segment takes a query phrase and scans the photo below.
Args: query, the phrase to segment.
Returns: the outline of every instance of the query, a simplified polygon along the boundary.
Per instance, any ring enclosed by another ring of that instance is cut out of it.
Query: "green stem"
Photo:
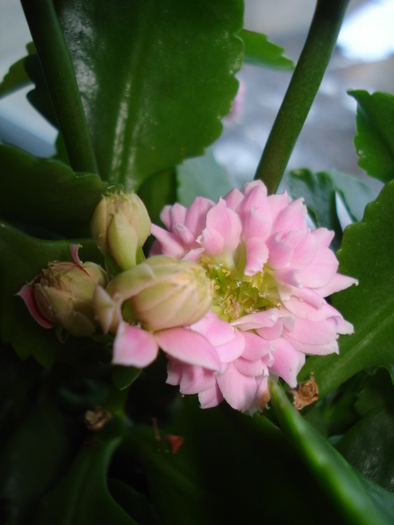
[[[263,180],[271,194],[276,192],[287,165],[294,146],[302,128],[319,87],[333,51],[342,22],[349,0],[318,0],[315,12],[305,44],[290,83],[267,142],[259,165],[254,178]]]
[[[22,5],[37,51],[51,97],[58,123],[72,168],[76,171],[98,173],[97,164],[73,67],[53,4],[52,0],[21,0]]]

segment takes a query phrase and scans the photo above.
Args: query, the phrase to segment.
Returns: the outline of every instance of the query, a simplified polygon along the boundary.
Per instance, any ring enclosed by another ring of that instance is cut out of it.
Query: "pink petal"
[[[258,216],[267,218],[268,223],[264,227],[264,236],[269,233],[271,226],[271,208],[269,202],[269,198],[267,198],[267,191],[265,186],[258,185],[250,186],[250,183],[244,186],[243,191],[245,195],[245,198],[239,206],[239,215],[243,223],[247,230],[247,235],[250,231],[251,225],[248,225],[251,213],[256,213]],[[267,227],[269,224],[269,229],[267,232]]]
[[[234,326],[243,331],[252,330],[260,328],[273,326],[277,320],[279,316],[279,309],[271,309],[264,311],[250,314],[239,318],[231,323],[232,326]]]
[[[281,211],[273,222],[272,229],[272,233],[281,231],[286,232],[293,230],[299,230],[305,228],[306,225],[305,220],[306,213],[307,213],[305,205],[303,203],[302,199],[298,199],[288,204],[288,206]]]
[[[224,374],[218,376],[217,381],[222,394],[224,398],[231,407],[237,410],[243,411],[248,410],[254,401],[257,393],[258,385],[255,378],[250,376],[245,376],[238,371],[233,364],[230,364],[227,370]]]
[[[48,329],[52,328],[56,325],[50,322],[45,318],[41,314],[35,302],[33,285],[24,285],[21,289],[16,295],[22,298],[24,302],[30,313],[37,323],[44,328]]]
[[[264,265],[267,261],[269,253],[268,249],[264,241],[259,238],[249,238],[246,243],[246,257],[247,259],[244,271],[244,275],[251,276],[260,271],[262,271]]]
[[[214,230],[221,235],[224,240],[224,248],[229,251],[233,251],[239,244],[242,227],[239,216],[231,209],[227,209],[225,201],[220,198],[218,203],[208,212],[206,224],[207,224],[207,229]]]
[[[339,354],[339,349],[337,340],[333,339],[325,343],[317,344],[309,344],[295,339],[291,337],[291,334],[284,334],[284,338],[289,342],[294,349],[307,355],[327,355],[333,353]]]
[[[70,244],[70,250],[72,257],[74,261],[78,267],[82,268],[82,263],[78,255],[78,250],[83,246],[79,244]]]
[[[242,355],[245,347],[245,341],[244,337],[242,333],[238,331],[234,331],[233,338],[232,340],[226,343],[221,345],[215,346],[216,351],[222,363],[228,363],[233,361]]]
[[[298,276],[298,270],[291,268],[280,268],[272,272],[275,279],[280,283],[286,284],[301,289],[302,285]]]
[[[176,235],[167,231],[160,227],[152,223],[151,228],[151,232],[155,237],[160,244],[161,248],[161,253],[165,255],[171,256],[177,259],[182,259],[185,253],[185,249],[181,243],[179,237]]]
[[[242,354],[242,357],[250,361],[254,361],[260,359],[274,350],[271,344],[266,340],[258,335],[251,332],[242,332],[245,340],[245,348]]]
[[[227,208],[231,209],[235,211],[236,211],[238,207],[243,200],[244,199],[244,195],[236,188],[235,188],[229,192],[225,197],[224,199],[226,203]]]
[[[199,393],[198,398],[202,409],[215,407],[221,403],[224,399],[222,394],[217,384],[216,384],[211,388],[203,391]]]
[[[191,232],[184,226],[179,224],[175,226],[174,225],[173,231],[176,235],[177,234],[181,241],[183,245],[190,246],[194,245],[195,243],[195,239]]]
[[[315,290],[321,297],[326,297],[332,294],[343,290],[349,287],[354,284],[357,286],[358,284],[358,280],[348,276],[336,273],[330,282],[326,284],[326,285]]]
[[[293,255],[293,249],[291,245],[280,239],[280,234],[278,233],[273,236],[267,241],[267,246],[269,250],[269,255],[268,264],[271,268],[276,269],[281,268],[287,266],[291,262]]]
[[[177,226],[186,224],[185,223],[187,212],[187,208],[178,203],[175,203],[174,205],[170,207],[171,212],[170,215],[171,221],[171,225],[170,227],[166,226],[170,230],[172,230]]]
[[[180,392],[187,395],[190,394],[195,394],[208,389],[216,386],[216,380],[213,372],[202,367],[183,365],[183,371],[182,378],[180,384]]]
[[[270,195],[268,199],[271,210],[271,221],[272,223],[281,212],[282,210],[286,209],[289,204],[290,200],[286,191],[282,194]]]
[[[300,271],[304,270],[313,260],[317,251],[317,242],[315,237],[310,232],[309,227],[295,232],[290,232],[286,237],[286,242],[293,246],[293,256],[290,265]]]
[[[217,255],[223,252],[224,248],[224,240],[223,236],[214,229],[205,228],[201,235],[197,238],[197,242],[203,247],[205,252],[210,255]]]
[[[276,341],[277,350],[275,354],[275,360],[272,366],[272,370],[282,378],[293,388],[297,386],[297,378],[298,374],[305,362],[305,356],[299,352],[296,351],[287,341],[281,338]]]
[[[297,278],[305,287],[314,288],[319,288],[328,284],[334,276],[338,268],[338,262],[334,253],[329,248],[319,247],[313,260],[305,270],[297,273]]]
[[[185,225],[191,232],[196,239],[198,237],[206,226],[207,213],[208,213],[210,209],[214,207],[214,202],[208,199],[201,197],[197,197],[193,202],[188,209],[186,214]]]
[[[113,356],[112,363],[127,366],[133,366],[139,368],[143,368],[149,365],[156,359],[158,352],[158,346],[152,334],[141,329],[121,321],[113,345]]]
[[[154,334],[155,339],[158,345],[168,354],[172,357],[184,363],[204,367],[210,370],[219,370],[221,365],[220,360],[214,348],[205,337],[198,333],[185,328],[171,328],[173,329],[163,330]]]
[[[262,213],[252,206],[249,211],[244,213],[243,224],[243,238],[248,239],[254,237],[260,238],[262,240],[266,240],[270,234],[271,230],[271,224],[267,217]]]
[[[183,371],[184,365],[178,361],[177,360],[169,359],[167,365],[167,378],[166,383],[172,385],[179,385],[182,378]]]
[[[316,345],[328,343],[337,338],[336,324],[332,318],[321,321],[314,321],[306,319],[297,318],[290,336],[294,340],[311,345],[316,344]]]
[[[240,359],[235,360],[233,364],[241,374],[249,376],[256,376],[268,375],[268,368],[266,364],[263,360],[250,361],[242,358],[238,358]]]

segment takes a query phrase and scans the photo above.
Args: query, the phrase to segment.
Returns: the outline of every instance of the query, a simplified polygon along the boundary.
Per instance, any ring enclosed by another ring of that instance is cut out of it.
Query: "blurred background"
[[[289,162],[288,169],[308,167],[314,171],[329,171],[333,168],[365,178],[358,166],[353,143],[356,103],[345,91],[349,89],[366,89],[371,93],[375,91],[394,92],[394,0],[351,0],[335,51],[317,96]],[[238,186],[253,178],[261,153],[291,77],[291,72],[276,71],[245,65],[237,75],[242,85],[238,106],[224,121],[224,132],[213,148],[215,159],[228,170],[232,182]],[[315,8],[316,0],[245,0],[245,28],[266,34],[270,41],[285,48],[285,55],[296,62],[302,49]],[[20,145],[37,156],[50,156],[54,151],[55,130],[26,102],[25,95],[31,88],[27,88],[0,101],[0,137],[3,142]],[[31,39],[19,0],[0,0],[0,78],[6,74],[11,64],[26,54],[25,46]],[[381,184],[373,179],[372,183],[378,190]]]

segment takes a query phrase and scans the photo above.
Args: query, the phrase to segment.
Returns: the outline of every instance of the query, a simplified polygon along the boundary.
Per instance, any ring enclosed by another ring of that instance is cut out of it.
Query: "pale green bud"
[[[120,297],[126,302],[123,307],[123,314],[127,321],[141,323],[147,330],[160,330],[180,326],[192,325],[201,319],[210,308],[213,296],[212,280],[208,279],[203,268],[199,264],[188,261],[180,261],[162,255],[149,258],[144,262],[116,276],[109,284],[106,291],[112,297]]]
[[[109,253],[124,271],[136,265],[137,261],[137,252],[144,244],[150,233],[151,223],[149,215],[143,202],[135,193],[129,194],[117,193],[103,197],[96,209],[93,215],[91,226],[92,237],[102,253],[105,255]]]
[[[35,304],[42,317],[54,325],[60,325],[73,335],[78,336],[85,336],[92,335],[96,329],[96,323],[92,305],[93,294],[97,285],[103,286],[107,285],[107,275],[101,267],[91,262],[82,263],[68,262],[52,262],[44,272],[36,277],[31,286],[33,293]]]

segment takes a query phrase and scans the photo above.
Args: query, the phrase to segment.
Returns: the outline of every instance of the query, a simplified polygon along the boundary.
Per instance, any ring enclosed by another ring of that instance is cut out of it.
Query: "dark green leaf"
[[[72,449],[65,422],[53,400],[46,396],[45,400],[40,398],[9,438],[7,443],[2,448],[0,458],[0,500],[8,518],[14,523],[19,523],[28,518],[37,502],[43,495],[56,482],[66,469],[71,458]]]
[[[391,374],[385,367],[379,367],[360,393],[355,404],[355,408],[359,414],[364,415],[371,410],[378,407],[385,407],[394,406],[394,389]]]
[[[142,370],[132,367],[116,366],[112,366],[111,370],[112,374],[112,378],[115,385],[119,390],[123,390],[127,388],[137,379],[140,374]]]
[[[272,405],[281,427],[322,488],[330,496],[340,512],[346,518],[347,522],[359,525],[389,525],[389,521],[368,495],[359,479],[350,466],[339,453],[326,442],[320,435],[296,410],[287,398],[280,386],[271,382]]]
[[[160,525],[156,518],[152,507],[145,495],[137,491],[132,487],[118,480],[110,479],[109,482],[109,489],[112,496],[115,500],[131,517],[137,521],[139,525]]]
[[[361,90],[347,92],[358,101],[356,130],[357,134],[354,139],[356,150],[359,157],[358,165],[370,175],[386,182],[394,178],[394,96],[390,94],[377,92],[371,95],[368,92]]]
[[[343,197],[344,203],[352,217],[357,221],[361,221],[363,217],[365,208],[368,203],[376,199],[378,195],[378,191],[358,178],[354,176],[333,169],[331,172],[331,176],[337,189],[341,191],[341,197]]]
[[[140,426],[130,431],[127,444],[121,451],[135,454],[137,460],[141,461],[147,478],[151,499],[163,525],[200,525],[252,523],[260,523],[263,515],[265,522],[275,525],[281,525],[288,522],[316,524],[345,523],[322,492],[318,489],[314,480],[299,460],[281,432],[265,418],[257,414],[253,418],[234,411],[226,406],[205,410],[198,409],[196,398],[191,397],[183,399],[183,408],[170,428],[160,432],[161,442],[156,439],[153,428]],[[184,437],[183,443],[174,455],[167,440],[169,434]],[[304,505],[306,494],[308,503]]]
[[[358,372],[370,366],[392,364],[394,360],[394,274],[392,270],[392,262],[394,258],[394,243],[392,229],[394,222],[394,181],[387,184],[376,201],[368,205],[362,222],[351,225],[345,230],[341,248],[337,253],[340,264],[339,271],[344,274],[353,276],[359,280],[359,285],[351,287],[333,296],[332,303],[354,327],[355,333],[349,336],[341,336],[339,340],[340,355],[319,356],[309,358],[300,375],[300,381],[310,376],[310,371],[314,372],[322,397]]]
[[[25,359],[31,354],[43,367],[50,367],[59,355],[71,362],[73,358],[79,363],[86,356],[88,360],[90,354],[97,367],[103,358],[96,344],[86,338],[79,338],[69,337],[65,343],[61,344],[56,338],[54,329],[45,329],[38,325],[29,313],[21,298],[15,295],[25,283],[31,281],[42,269],[47,267],[48,262],[56,260],[71,261],[70,247],[70,241],[42,241],[24,234],[3,222],[0,222],[0,251],[3,255],[0,259],[0,330],[3,343],[7,344],[11,343],[20,358]],[[92,255],[97,254],[97,250],[92,240],[85,240],[80,242],[85,246],[79,253],[82,261],[92,260]]]
[[[359,478],[369,496],[374,502],[381,510],[386,516],[389,522],[394,522],[394,496],[390,493],[379,486],[360,473],[356,469],[355,472]]]
[[[185,206],[189,206],[196,197],[201,196],[217,202],[220,197],[224,197],[235,185],[226,169],[216,162],[212,150],[208,149],[204,156],[188,160],[177,168],[177,177],[179,185],[178,192],[178,201]]]
[[[16,62],[9,68],[9,72],[4,76],[3,80],[0,84],[0,99],[14,92],[23,88],[31,83],[30,79],[25,69],[24,63],[25,57]]]
[[[325,172],[321,172],[314,174],[309,169],[302,169],[300,170],[295,170],[286,175],[286,182],[290,189],[290,194],[294,199],[303,197],[310,213],[317,227],[324,227],[335,232],[335,236],[332,242],[332,247],[335,251],[339,248],[342,236],[342,230],[337,216],[335,196],[336,188],[331,176]]]
[[[107,189],[107,184],[102,182],[98,176],[93,174],[75,173],[67,166],[61,162],[48,159],[40,159],[11,146],[0,145],[0,206],[2,219],[18,222],[41,227],[69,236],[89,235],[90,220],[96,206]]]
[[[268,41],[266,35],[250,31],[244,29],[238,34],[245,44],[245,53],[244,62],[251,64],[271,68],[285,70],[293,70],[295,66],[293,61],[283,56],[284,49]]]
[[[33,525],[47,525],[52,522],[58,525],[138,525],[135,521],[117,504],[108,491],[107,482],[107,472],[110,460],[120,441],[120,423],[116,418],[107,423],[96,439],[92,436],[92,441],[85,443],[62,481],[45,497],[40,506]]]
[[[76,0],[55,0],[54,3],[75,70],[101,175],[106,181],[123,183],[127,190],[136,189],[150,176],[170,168],[191,156],[198,155],[219,136],[222,128],[220,118],[229,111],[238,86],[233,74],[241,67],[243,51],[242,41],[234,35],[242,28],[243,4],[242,0],[196,1],[171,0],[125,1],[88,0],[82,3]]]
[[[393,445],[394,427],[394,408],[380,407],[370,411],[355,424],[342,438],[337,444],[336,448],[345,458],[350,464],[370,479],[390,492],[394,492],[394,449]],[[393,387],[391,387],[393,396]]]
[[[151,219],[153,223],[160,224],[160,214],[163,207],[167,204],[173,204],[177,199],[177,187],[176,172],[174,168],[156,174],[150,177],[143,183],[138,192],[148,210]]]

